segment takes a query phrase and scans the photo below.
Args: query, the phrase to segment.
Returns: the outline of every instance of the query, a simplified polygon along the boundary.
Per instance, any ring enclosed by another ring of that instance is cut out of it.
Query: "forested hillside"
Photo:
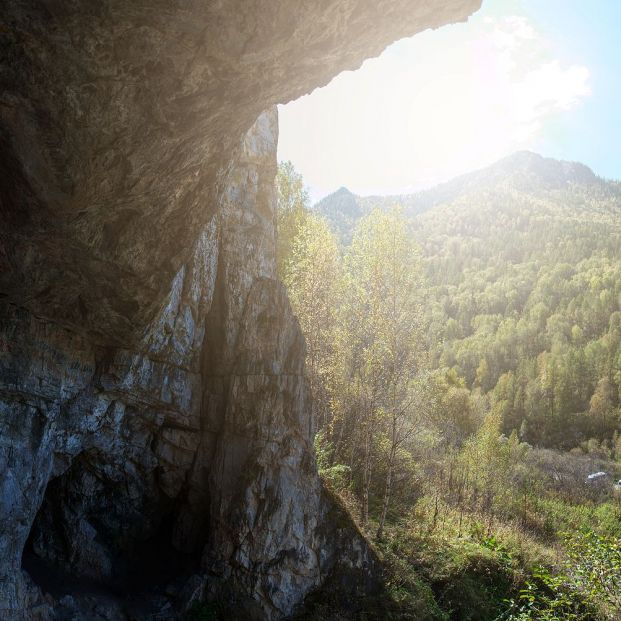
[[[621,185],[598,178],[587,167],[521,152],[484,169],[415,195],[398,197],[357,197],[343,187],[310,209],[301,178],[289,164],[280,167],[279,266],[307,342],[307,367],[313,398],[317,456],[326,485],[340,498],[375,545],[387,567],[393,589],[381,603],[377,616],[349,617],[371,619],[619,619],[621,599],[618,569],[621,563],[621,487],[614,484],[621,475]],[[309,618],[326,618],[327,609],[319,607]]]
[[[524,151],[487,168],[412,197],[358,199],[359,217],[375,208],[400,204],[422,253],[427,285],[425,311],[432,368],[452,368],[469,389],[479,389],[502,409],[504,432],[516,431],[531,444],[569,449],[589,440],[603,441],[609,449],[616,440],[621,366],[621,185],[601,180],[581,164],[557,162]],[[317,207],[340,232],[344,221],[339,215],[344,189],[321,202]]]

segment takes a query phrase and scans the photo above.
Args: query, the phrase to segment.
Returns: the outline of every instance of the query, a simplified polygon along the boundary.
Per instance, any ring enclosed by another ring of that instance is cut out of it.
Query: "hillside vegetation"
[[[411,619],[619,619],[621,606],[621,508],[614,483],[621,475],[621,185],[600,179],[583,165],[546,159],[531,153],[518,153],[488,168],[412,196],[359,198],[343,188],[310,209],[301,178],[288,163],[279,170],[279,267],[308,344],[307,364],[317,425],[317,457],[326,485],[338,494],[378,550],[386,566],[386,592],[348,606],[319,597],[302,618]]]

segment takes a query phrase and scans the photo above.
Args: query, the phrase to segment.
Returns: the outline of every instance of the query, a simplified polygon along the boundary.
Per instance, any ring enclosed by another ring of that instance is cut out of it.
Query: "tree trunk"
[[[362,514],[361,518],[363,527],[366,527],[368,523],[369,511],[369,494],[371,474],[371,438],[370,421],[368,421],[365,437],[365,458],[363,476]]]
[[[377,532],[377,539],[381,539],[383,535],[384,525],[391,497],[392,485],[396,455],[397,441],[397,423],[396,416],[393,415],[392,430],[392,438],[390,454],[389,458],[388,469],[385,487],[380,520]]]
[[[391,457],[389,462],[385,488],[382,506],[382,510],[379,524],[377,532],[377,539],[382,539],[385,521],[391,497],[393,475],[394,469],[394,456],[391,450]]]

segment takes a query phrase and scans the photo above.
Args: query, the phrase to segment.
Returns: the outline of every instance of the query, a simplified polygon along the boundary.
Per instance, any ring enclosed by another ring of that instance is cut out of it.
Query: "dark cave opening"
[[[59,600],[68,594],[107,598],[120,602],[146,602],[156,595],[166,594],[173,597],[200,565],[200,549],[190,553],[177,550],[172,543],[179,503],[159,496],[142,498],[139,505],[129,503],[128,481],[104,478],[98,461],[97,473],[93,471],[91,456],[84,454],[77,457],[67,471],[49,483],[22,553],[22,567],[41,591]]]
[[[147,539],[136,540],[130,553],[126,553],[120,556],[118,563],[119,577],[114,580],[115,587],[119,592],[132,593],[139,593],[151,590],[158,590],[176,583],[180,584],[198,569],[200,561],[200,552],[188,553],[177,550],[172,543],[172,538],[176,517],[176,513],[172,512],[164,516],[156,532]]]

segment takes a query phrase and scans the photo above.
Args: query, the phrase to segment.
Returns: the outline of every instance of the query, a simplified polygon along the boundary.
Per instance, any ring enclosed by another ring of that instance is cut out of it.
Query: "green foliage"
[[[535,567],[516,600],[508,600],[509,608],[503,618],[518,621],[529,619],[546,621],[551,620],[564,620],[619,619],[621,608],[621,539],[599,535],[590,529],[579,533],[565,536],[565,547],[567,555],[562,567],[553,572],[548,568],[541,566]]]
[[[320,471],[320,474],[325,481],[334,489],[341,492],[349,487],[349,483],[351,480],[351,469],[349,466],[342,464],[335,464]]]
[[[306,339],[307,351],[306,361],[312,396],[312,416],[324,428],[329,418],[331,396],[327,389],[334,372],[334,366],[337,356],[335,349],[338,313],[339,309],[337,302],[342,297],[343,283],[341,257],[336,241],[324,219],[308,214],[298,224],[294,238],[290,242],[282,278],[287,287],[291,303]]]
[[[614,491],[611,478],[600,487],[586,485],[586,474],[603,469],[616,479],[621,475],[621,198],[620,187],[598,182],[561,188],[518,176],[479,184],[450,184],[435,198],[429,194],[424,210],[411,204],[409,219],[401,209],[373,209],[371,202],[340,190],[337,204],[320,206],[347,245],[341,247],[326,221],[297,208],[305,200],[282,201],[281,271],[308,344],[307,365],[311,387],[313,416],[319,427],[315,442],[317,460],[327,493],[335,494],[367,535],[373,530],[387,575],[383,591],[349,610],[332,601],[316,601],[308,619],[329,619],[600,620],[619,619],[619,538],[621,534],[621,490]],[[283,168],[283,188],[304,187],[291,169]]]
[[[421,316],[421,262],[416,245],[400,211],[374,211],[358,223],[351,246],[343,257],[326,221],[308,213],[299,224],[291,244],[283,275],[292,304],[307,341],[307,369],[311,387],[313,417],[320,426],[320,444],[316,446],[320,467],[328,483],[341,489],[346,485],[355,488],[361,497],[363,523],[367,523],[374,490],[383,488],[381,528],[390,508],[391,497],[411,467],[412,456],[403,446],[417,432],[414,422],[424,409],[420,375],[425,360]]]
[[[594,617],[586,606],[580,593],[575,591],[567,580],[567,576],[560,574],[553,574],[545,567],[539,566],[534,569],[517,599],[507,600],[508,610],[498,618],[513,621],[560,621],[564,620],[573,621],[586,621]]]
[[[621,612],[621,539],[598,534],[590,529],[576,535],[566,535],[565,547],[567,551],[567,573],[575,590],[579,592],[592,607],[598,607],[607,618],[618,619]]]
[[[518,583],[521,569],[519,562],[510,549],[493,536],[487,537],[478,531],[474,522],[472,526],[473,536],[460,536],[446,522],[442,528],[431,533],[421,529],[418,520],[409,526],[403,523],[391,528],[386,541],[381,547],[383,558],[392,567],[398,567],[397,576],[416,574],[420,582],[425,583],[430,587],[438,607],[447,619],[472,620],[492,620],[505,610],[507,595],[518,591],[514,585]]]
[[[502,405],[504,433],[522,429],[524,439],[533,444],[569,449],[591,438],[610,440],[619,423],[619,385],[618,364],[621,342],[619,327],[619,301],[621,293],[621,220],[618,209],[621,198],[596,189],[574,188],[567,192],[547,192],[539,190],[535,199],[529,194],[504,187],[489,193],[474,193],[428,211],[416,219],[416,235],[422,246],[431,290],[428,311],[430,347],[436,365],[454,367],[470,389],[477,388]]]
[[[308,193],[304,187],[302,176],[296,172],[292,163],[288,161],[279,163],[276,179],[277,201],[277,259],[278,271],[282,278],[285,271],[286,265],[290,258],[292,244],[300,226],[304,221],[308,213],[309,201]]]
[[[620,425],[621,349],[621,194],[618,185],[563,169],[563,165],[526,154],[421,194],[399,199],[405,204],[412,234],[421,248],[428,286],[425,311],[432,368],[454,368],[469,390],[477,389],[491,401],[502,404],[503,432],[522,431],[522,439],[534,445],[568,449],[583,445],[589,451],[596,439],[598,447],[614,457],[613,435]],[[342,239],[350,240],[357,225],[377,207],[386,212],[393,199],[355,197],[343,189],[316,207],[341,231]],[[576,183],[559,183],[559,176],[577,174]]]

